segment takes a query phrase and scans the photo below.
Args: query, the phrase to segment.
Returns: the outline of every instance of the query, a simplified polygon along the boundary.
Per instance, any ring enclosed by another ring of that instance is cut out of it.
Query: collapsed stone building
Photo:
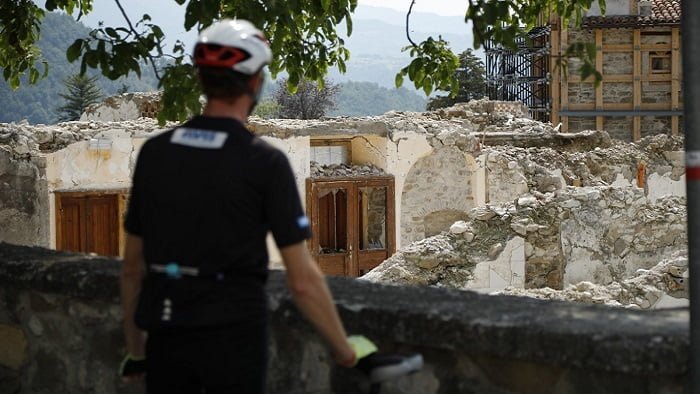
[[[310,121],[252,119],[247,127],[288,154],[313,227],[312,253],[326,273],[394,283],[418,283],[493,292],[509,288],[561,288],[587,281],[605,285],[623,282],[641,270],[649,270],[669,254],[686,250],[684,193],[685,179],[682,139],[667,135],[652,136],[635,143],[612,140],[605,131],[562,132],[558,128],[529,119],[521,104],[486,101],[477,101],[427,113],[391,112],[379,117],[326,119]],[[130,94],[112,98],[86,112],[80,121],[54,125],[0,124],[0,202],[0,241],[117,256],[125,239],[120,221],[125,209],[131,176],[139,148],[146,138],[163,130],[152,118],[158,95]],[[638,302],[649,308],[662,298]]]
[[[380,117],[327,119],[315,121],[250,121],[249,128],[287,153],[314,226],[312,251],[327,274],[361,277],[365,280],[328,279],[348,330],[367,334],[383,349],[422,352],[427,363],[423,371],[381,389],[387,393],[496,392],[682,392],[687,370],[687,308],[641,311],[478,294],[437,288],[455,288],[646,309],[678,305],[677,298],[687,298],[683,147],[679,137],[658,134],[633,143],[610,139],[606,132],[562,133],[559,128],[528,119],[521,104],[479,101],[429,113],[389,113]],[[157,96],[139,94],[116,97],[86,113],[81,121],[54,125],[0,124],[0,311],[0,386],[11,392],[139,392],[123,385],[113,371],[122,354],[118,285],[119,260],[10,245],[5,242],[114,256],[123,242],[121,223],[137,153],[145,139],[163,130],[151,117]],[[268,286],[272,327],[270,392],[367,392],[367,383],[358,376],[332,367],[323,344],[296,313],[280,272],[273,271]],[[375,285],[367,282],[427,284],[420,287]]]

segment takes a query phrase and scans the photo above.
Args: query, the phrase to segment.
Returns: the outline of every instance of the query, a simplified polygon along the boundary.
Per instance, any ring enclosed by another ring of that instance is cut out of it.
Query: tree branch
[[[415,0],[412,0],[408,12],[406,16],[406,35],[408,40],[412,45],[413,47],[417,47],[417,44],[411,39],[409,29],[409,21],[413,6],[415,5]]]
[[[132,31],[136,39],[141,40],[141,35],[137,32],[129,18],[119,0],[114,0],[120,10],[121,13],[128,25],[130,30]],[[154,73],[156,77],[160,82],[161,79],[155,61],[152,55],[148,51],[147,55],[150,62],[152,66]],[[160,41],[159,44],[160,46]]]

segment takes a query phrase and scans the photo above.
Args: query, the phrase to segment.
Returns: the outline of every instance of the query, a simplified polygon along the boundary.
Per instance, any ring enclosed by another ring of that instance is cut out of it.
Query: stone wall
[[[455,147],[443,147],[422,158],[415,163],[406,177],[402,192],[401,203],[402,210],[401,221],[401,243],[405,244],[425,238],[426,234],[426,228],[425,217],[433,213],[448,210],[455,210],[465,212],[473,207],[472,176],[475,169],[467,161],[464,154]]]
[[[49,209],[49,203],[45,171],[46,161],[41,158],[18,157],[8,150],[0,146],[0,241],[29,245],[38,245],[49,246],[50,242]]]
[[[631,142],[632,138],[633,122],[632,117],[604,117],[604,128],[609,134],[611,138],[618,140],[627,142]]]
[[[602,84],[603,96],[603,103],[628,103],[632,101],[633,95],[633,85],[629,83],[619,82],[620,83],[612,82],[606,82]]]
[[[603,54],[603,74],[608,75],[616,75],[633,74],[633,52],[610,52]],[[627,37],[631,37],[631,34],[627,33]],[[604,34],[605,37],[608,34]]]
[[[678,92],[681,108],[671,108],[672,96],[671,69],[660,71],[651,70],[651,56],[667,56],[669,62],[673,60],[671,44],[672,35],[670,27],[642,27],[640,68],[641,76],[641,108],[633,108],[634,96],[634,50],[633,46],[634,28],[602,28],[603,47],[598,49],[602,57],[602,68],[603,80],[599,87],[602,91],[602,107],[596,107],[596,89],[593,83],[584,83],[576,80],[570,81],[564,77],[561,89],[567,93],[568,102],[562,104],[562,110],[571,110],[592,111],[596,110],[625,111],[641,110],[645,111],[682,109],[682,92]],[[670,120],[666,121],[663,117],[641,116],[642,136],[647,136],[657,133],[671,134],[672,129]],[[595,44],[595,29],[584,30],[571,27],[566,33],[569,44],[581,43],[588,44]],[[568,116],[568,131],[576,132],[597,128],[595,117],[582,117]],[[626,135],[620,124],[606,121],[602,127],[614,137],[624,141],[629,141],[633,138],[631,126]],[[575,74],[583,62],[571,56],[568,60],[568,74]],[[562,46],[562,53],[568,48]]]
[[[337,278],[328,280],[349,333],[362,333],[376,342],[383,351],[423,353],[425,365],[421,372],[392,383],[383,384],[382,394],[417,393],[617,393],[622,392],[681,393],[686,382],[689,341],[687,309],[656,311],[638,311],[500,296],[487,296],[469,292],[420,287],[383,286],[356,280]],[[115,261],[0,244],[0,393],[143,393],[141,385],[125,386],[115,373],[124,351],[118,303],[118,272],[120,263]],[[335,368],[325,347],[296,310],[285,287],[283,273],[273,271],[268,286],[271,323],[269,393],[369,393],[369,386],[358,371]]]

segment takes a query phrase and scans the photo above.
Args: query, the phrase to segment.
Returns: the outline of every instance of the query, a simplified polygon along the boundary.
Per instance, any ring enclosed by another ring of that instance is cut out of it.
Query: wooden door
[[[94,253],[106,256],[119,256],[119,194],[114,194],[56,193],[56,221],[57,249],[85,253]]]
[[[385,260],[395,252],[394,207],[394,186],[393,177],[380,177],[372,179],[307,180],[307,212],[311,220],[313,237],[309,245],[311,253],[325,274],[330,275],[357,277],[363,275]]]
[[[311,192],[307,199],[307,206],[310,210],[313,236],[310,246],[312,254],[320,266],[323,272],[329,275],[344,276],[352,276],[357,268],[353,257],[355,241],[355,236],[353,232],[354,204],[355,187],[352,182],[333,182],[311,183]]]

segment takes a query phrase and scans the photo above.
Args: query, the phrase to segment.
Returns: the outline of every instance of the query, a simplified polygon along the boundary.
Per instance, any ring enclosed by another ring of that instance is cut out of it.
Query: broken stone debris
[[[686,252],[677,252],[674,256],[663,260],[651,269],[638,269],[634,277],[606,284],[597,284],[586,281],[567,285],[562,291],[549,288],[533,289],[528,289],[509,287],[491,294],[523,296],[542,299],[567,301],[590,304],[603,304],[611,306],[639,309],[655,308],[664,297],[670,297],[681,300],[688,300],[688,261]],[[680,301],[675,304],[676,306],[684,304]]]
[[[604,285],[621,282],[634,275],[638,269],[649,269],[670,254],[684,251],[687,245],[685,200],[680,197],[666,197],[653,202],[645,198],[640,188],[598,187],[568,187],[558,192],[518,198],[517,204],[488,205],[472,209],[469,213],[469,220],[456,222],[442,233],[410,244],[364,276],[366,280],[396,284],[420,284],[461,289],[480,288],[474,271],[478,263],[498,260],[509,242],[517,237],[524,240],[523,250],[508,257],[512,261],[524,261],[524,287],[533,288],[545,287],[563,289],[569,283],[588,281]]]
[[[136,120],[117,122],[107,122],[93,121],[83,122],[79,121],[58,123],[54,125],[31,125],[25,121],[17,123],[0,123],[0,148],[10,152],[14,159],[26,158],[36,153],[51,153],[62,149],[73,143],[86,140],[104,135],[122,135],[126,137],[144,137],[152,135],[152,133],[164,130],[157,123],[156,119],[144,118]],[[177,124],[169,123],[164,128],[172,127]]]
[[[322,165],[313,161],[310,163],[311,173],[311,178],[319,178],[356,177],[379,176],[387,175],[382,169],[371,164],[361,165],[338,164]]]

